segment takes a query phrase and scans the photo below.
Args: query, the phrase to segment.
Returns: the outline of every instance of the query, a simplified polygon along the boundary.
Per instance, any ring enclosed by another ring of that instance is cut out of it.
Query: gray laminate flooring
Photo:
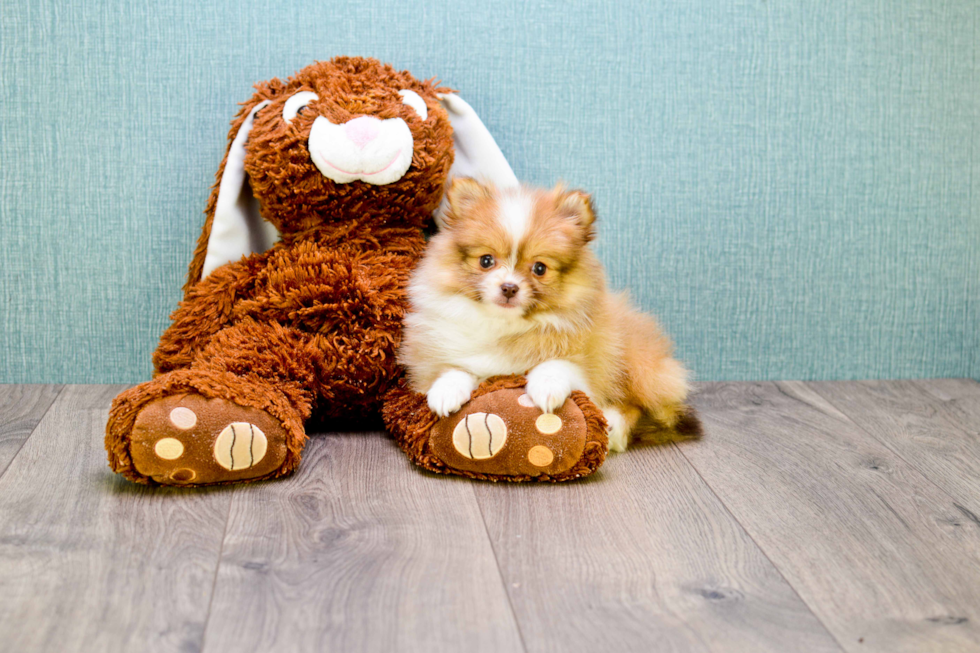
[[[497,485],[430,475],[413,468],[393,442],[383,433],[328,433],[311,438],[300,470],[288,479],[245,486],[187,490],[134,486],[109,471],[101,441],[109,403],[123,386],[0,386],[0,651],[227,651],[535,651],[980,651],[980,384],[970,380],[918,381],[733,383],[702,383],[695,398],[708,434],[699,441],[648,441],[613,457],[590,480],[560,485]]]

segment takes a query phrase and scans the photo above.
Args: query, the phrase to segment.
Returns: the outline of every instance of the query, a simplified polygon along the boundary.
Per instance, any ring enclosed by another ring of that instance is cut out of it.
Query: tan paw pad
[[[170,479],[179,483],[188,483],[194,480],[197,475],[194,470],[187,468],[182,468],[175,471],[170,475]]]
[[[157,441],[154,446],[154,453],[160,458],[166,460],[174,460],[180,457],[184,452],[184,446],[182,442],[174,438],[163,438]]]
[[[169,418],[172,424],[177,428],[183,430],[188,430],[193,428],[197,423],[197,415],[191,409],[184,407],[176,407],[170,411]]]
[[[223,429],[216,440],[214,446],[214,459],[222,467],[231,471],[247,469],[255,466],[263,459],[266,453],[268,442],[264,432],[253,424],[246,422],[234,422]]]
[[[526,408],[534,408],[534,404],[532,400],[529,395],[525,393],[521,395],[518,399],[518,404]]]
[[[462,455],[469,459],[482,460],[491,458],[497,454],[505,444],[507,436],[507,427],[502,418],[492,413],[477,412],[468,415],[456,425],[453,434],[453,443],[456,450]]]
[[[562,426],[562,420],[556,415],[552,413],[544,413],[538,417],[535,423],[535,427],[540,433],[548,435],[558,432]]]
[[[536,445],[529,450],[527,456],[529,462],[538,467],[545,467],[551,464],[554,460],[554,454],[548,447],[541,445]]]

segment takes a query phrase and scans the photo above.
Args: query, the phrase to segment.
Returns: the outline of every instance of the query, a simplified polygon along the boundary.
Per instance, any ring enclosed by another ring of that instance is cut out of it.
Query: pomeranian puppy
[[[429,407],[443,418],[461,408],[481,381],[494,375],[527,374],[526,394],[541,411],[551,412],[560,407],[574,390],[584,391],[603,412],[609,425],[609,449],[624,452],[636,422],[644,413],[666,428],[675,426],[683,415],[688,392],[687,371],[672,355],[672,344],[652,319],[632,307],[625,295],[608,292],[602,267],[589,246],[595,235],[595,215],[589,194],[559,186],[551,190],[496,187],[467,178],[457,178],[448,191],[447,204],[437,219],[438,227],[409,285],[410,309],[399,354],[413,389],[426,394]]]

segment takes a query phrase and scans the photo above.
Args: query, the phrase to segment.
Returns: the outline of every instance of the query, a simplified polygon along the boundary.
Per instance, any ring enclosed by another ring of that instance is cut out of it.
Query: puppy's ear
[[[218,180],[212,191],[206,211],[206,220],[190,266],[185,291],[218,267],[252,253],[265,251],[279,239],[279,233],[273,225],[262,218],[259,212],[259,203],[253,195],[244,168],[246,143],[256,115],[260,110],[269,104],[271,100],[255,97],[245,105],[232,124],[227,152],[218,172]]]
[[[592,240],[595,235],[594,225],[595,215],[591,195],[581,190],[568,190],[560,183],[555,190],[557,197],[556,202],[559,213],[572,220],[582,228],[587,242]]]
[[[436,214],[436,220],[440,229],[449,229],[457,222],[460,217],[468,214],[482,201],[491,196],[493,192],[493,188],[469,177],[458,177],[452,179],[446,195],[446,206]]]

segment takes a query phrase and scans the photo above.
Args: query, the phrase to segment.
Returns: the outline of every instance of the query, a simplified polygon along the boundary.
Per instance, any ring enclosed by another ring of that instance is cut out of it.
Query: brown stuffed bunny
[[[228,148],[206,210],[206,222],[191,264],[184,296],[154,356],[156,377],[120,394],[112,404],[105,440],[111,468],[136,482],[190,486],[249,481],[280,476],[297,468],[306,439],[304,424],[314,415],[325,418],[364,416],[384,407],[385,420],[407,455],[426,469],[481,478],[517,480],[563,480],[588,474],[601,464],[606,453],[605,425],[597,408],[578,392],[556,414],[559,421],[543,431],[535,426],[537,416],[518,403],[524,377],[497,378],[484,383],[459,413],[439,421],[427,408],[424,397],[407,391],[395,361],[409,273],[425,248],[424,228],[429,227],[450,174],[487,177],[500,184],[517,183],[506,161],[475,113],[452,92],[370,59],[340,57],[308,66],[289,79],[261,83],[232,123]]]

